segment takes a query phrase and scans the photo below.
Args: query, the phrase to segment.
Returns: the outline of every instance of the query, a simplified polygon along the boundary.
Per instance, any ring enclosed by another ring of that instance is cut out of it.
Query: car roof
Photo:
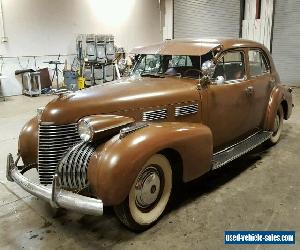
[[[216,48],[220,47],[224,50],[232,48],[247,47],[256,47],[266,49],[263,45],[257,42],[249,40],[237,38],[233,39],[234,38],[208,38],[206,39],[180,39],[166,40],[162,42],[148,46],[143,46],[134,48],[131,52],[131,54],[150,54],[173,55],[203,55]]]

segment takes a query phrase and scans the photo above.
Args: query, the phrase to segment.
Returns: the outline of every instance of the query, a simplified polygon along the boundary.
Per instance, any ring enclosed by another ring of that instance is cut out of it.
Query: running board
[[[268,131],[259,131],[240,142],[233,145],[229,147],[214,154],[213,155],[213,165],[212,170],[218,169],[219,168],[245,154],[261,144],[267,140],[271,137],[272,133]]]

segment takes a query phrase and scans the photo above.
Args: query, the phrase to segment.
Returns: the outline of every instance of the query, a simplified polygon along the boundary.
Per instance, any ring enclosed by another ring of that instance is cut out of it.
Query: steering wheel
[[[195,72],[199,73],[199,75],[202,73],[201,70],[193,68],[189,69],[187,69],[187,70],[183,72],[182,76],[186,76],[187,74],[187,72],[195,71]]]

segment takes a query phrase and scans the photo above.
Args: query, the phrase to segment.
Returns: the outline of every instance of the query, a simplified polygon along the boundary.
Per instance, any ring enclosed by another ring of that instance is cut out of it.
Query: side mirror
[[[203,75],[200,81],[199,87],[203,89],[207,88],[211,82],[211,80],[213,76],[216,66],[212,60],[207,60],[209,61],[206,61],[202,64],[201,71]]]
[[[207,60],[209,61],[205,61],[202,65],[201,69],[203,76],[208,77],[210,79],[212,78],[215,70],[216,66],[212,60]]]

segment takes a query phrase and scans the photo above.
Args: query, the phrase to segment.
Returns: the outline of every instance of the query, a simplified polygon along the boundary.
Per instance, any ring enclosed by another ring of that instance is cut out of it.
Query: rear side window
[[[269,66],[265,57],[261,50],[249,50],[249,55],[248,53],[249,59],[250,75],[253,76],[257,76],[262,75],[268,73],[269,69]]]

